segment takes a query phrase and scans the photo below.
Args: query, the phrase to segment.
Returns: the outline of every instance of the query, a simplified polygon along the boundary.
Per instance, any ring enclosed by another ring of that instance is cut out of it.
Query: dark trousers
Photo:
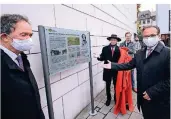
[[[145,119],[170,119],[170,105],[168,104],[169,105],[165,105],[161,103],[153,103],[149,101],[143,101],[143,105],[142,103],[141,107],[144,118]]]
[[[135,69],[131,70],[131,77],[132,85],[132,89],[136,88],[135,84],[134,75],[134,70]]]
[[[112,80],[113,78],[114,91],[114,100],[116,104],[116,93],[115,89],[116,85],[116,78],[110,77],[112,78],[109,78],[106,82],[106,90],[107,100],[111,100],[111,91],[110,93],[111,89],[111,87],[110,89]]]

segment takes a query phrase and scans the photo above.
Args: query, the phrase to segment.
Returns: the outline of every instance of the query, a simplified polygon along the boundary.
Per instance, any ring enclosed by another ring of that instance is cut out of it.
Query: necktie
[[[126,44],[126,47],[128,47],[129,43],[128,41]]]
[[[20,54],[16,59],[18,61],[20,69],[21,68],[24,72],[24,68],[22,58]]]
[[[114,47],[112,47],[112,56],[113,58],[114,51]]]

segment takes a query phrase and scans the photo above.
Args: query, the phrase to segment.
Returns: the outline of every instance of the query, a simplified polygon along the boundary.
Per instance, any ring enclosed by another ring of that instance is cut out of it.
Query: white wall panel
[[[102,9],[102,4],[92,4],[95,6],[101,9]]]
[[[89,80],[89,69],[86,69],[78,73],[78,75],[79,85],[88,80]]]
[[[94,77],[97,73],[97,69],[98,71],[97,66],[98,65],[94,65],[92,68],[93,75]]]
[[[61,73],[57,73],[54,75],[50,76],[50,83],[53,83],[60,80],[61,79],[60,76],[61,78]]]
[[[40,49],[40,45],[39,36],[38,32],[33,32],[32,40],[34,45],[33,46],[31,50],[30,49],[30,53],[36,53],[41,52]]]
[[[62,80],[51,85],[52,97],[53,101],[60,97],[66,93],[70,91],[78,86],[78,79],[77,74],[75,74]]]
[[[88,67],[88,63],[83,63],[85,64],[81,64],[71,68],[62,72],[61,73],[61,79],[62,79],[71,75],[75,73]]]
[[[59,5],[55,5],[55,9],[56,23],[57,27],[61,28],[72,29],[77,30],[81,30],[85,31],[86,29],[86,19],[85,15],[77,11],[72,9],[65,6]]]
[[[102,78],[102,73],[99,73],[99,74],[95,76],[93,81],[94,87],[94,96],[96,97],[105,87],[105,83],[102,79],[101,76]]]
[[[91,46],[97,46],[97,37],[90,36],[92,37],[90,37],[91,41]]]
[[[64,107],[65,119],[74,119],[80,111],[81,110],[87,105],[90,103],[90,93],[89,89],[90,91],[89,81],[86,82],[72,91],[67,94],[63,97],[64,103]]]
[[[54,114],[55,119],[66,119],[64,118],[63,107],[62,98],[59,98],[59,99],[53,102]]]
[[[36,26],[41,25],[50,26],[54,27],[55,25],[53,6],[54,5],[48,5],[40,4],[42,5],[30,4],[14,4],[16,5],[10,4],[5,4],[7,5],[2,5],[2,13],[5,14],[20,14],[28,17],[32,25],[33,29],[34,30],[38,30],[38,27]]]
[[[28,59],[30,62],[32,71],[35,77],[39,88],[44,87],[44,81],[43,72],[42,63],[41,54],[39,53],[40,54],[36,54],[28,55]]]
[[[95,9],[92,5],[88,4],[74,4],[73,7],[74,8],[80,11],[88,14],[94,16],[95,14]]]
[[[41,106],[43,107],[47,106],[47,100],[46,95],[45,88],[43,88],[39,90],[41,101]]]
[[[103,71],[103,67],[101,66],[105,63],[103,62],[101,62],[97,64],[97,70],[98,68],[97,73],[99,73]],[[101,76],[101,78],[102,78],[102,77]]]
[[[87,16],[87,31],[90,31],[90,34],[93,35],[100,35],[101,37],[102,33],[102,24],[103,22],[97,19],[93,18],[89,16]]]

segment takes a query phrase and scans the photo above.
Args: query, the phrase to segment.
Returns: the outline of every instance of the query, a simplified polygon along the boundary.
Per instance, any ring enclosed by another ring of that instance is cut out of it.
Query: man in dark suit
[[[112,34],[111,37],[109,37],[106,39],[110,41],[110,44],[107,46],[103,47],[102,52],[100,56],[100,57],[97,58],[97,60],[102,61],[104,61],[105,64],[109,62],[106,61],[108,60],[112,62],[118,62],[118,61],[120,57],[120,51],[118,45],[117,47],[117,42],[121,41],[121,39],[114,34]],[[110,89],[112,78],[113,80],[114,88],[116,84],[117,72],[117,71],[106,69],[104,69],[103,74],[103,79],[106,83],[106,91],[107,97],[106,106],[109,106],[111,101],[111,96]],[[114,93],[114,100],[116,104],[116,98]]]
[[[5,14],[7,15],[2,15],[0,19],[1,21],[1,37],[0,41],[1,61],[1,115],[2,119],[45,119],[42,109],[41,110],[40,97],[38,87],[36,81],[30,68],[30,65],[26,55],[22,52],[25,51],[30,50],[33,44],[31,39],[32,33],[32,28],[27,18],[24,17],[20,15],[12,14]]]
[[[137,89],[138,109],[141,107],[143,113],[144,119],[170,119],[170,49],[164,46],[160,41],[159,37],[160,31],[159,27],[155,26],[147,26],[149,27],[144,27],[143,32],[143,41],[146,45],[147,47],[146,48],[141,50],[136,53],[134,58],[128,63],[124,64],[111,63],[102,65],[104,68],[117,70],[129,70],[135,68],[137,69]]]

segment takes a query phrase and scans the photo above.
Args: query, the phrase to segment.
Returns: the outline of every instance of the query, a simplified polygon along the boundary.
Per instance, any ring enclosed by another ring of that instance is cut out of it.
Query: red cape
[[[132,95],[132,90],[131,75],[131,71],[129,70],[125,71],[118,71],[116,86],[115,88],[116,92],[116,104],[114,108],[114,114],[116,114],[117,115],[120,111],[122,114],[126,114],[127,110],[126,112],[126,105],[127,103],[129,107],[129,111],[131,111],[132,112],[134,108],[133,104]],[[123,47],[121,48],[120,49],[121,55],[119,60],[118,62],[119,64],[129,62],[132,58],[128,55],[127,51],[128,53],[128,48],[124,47]]]

